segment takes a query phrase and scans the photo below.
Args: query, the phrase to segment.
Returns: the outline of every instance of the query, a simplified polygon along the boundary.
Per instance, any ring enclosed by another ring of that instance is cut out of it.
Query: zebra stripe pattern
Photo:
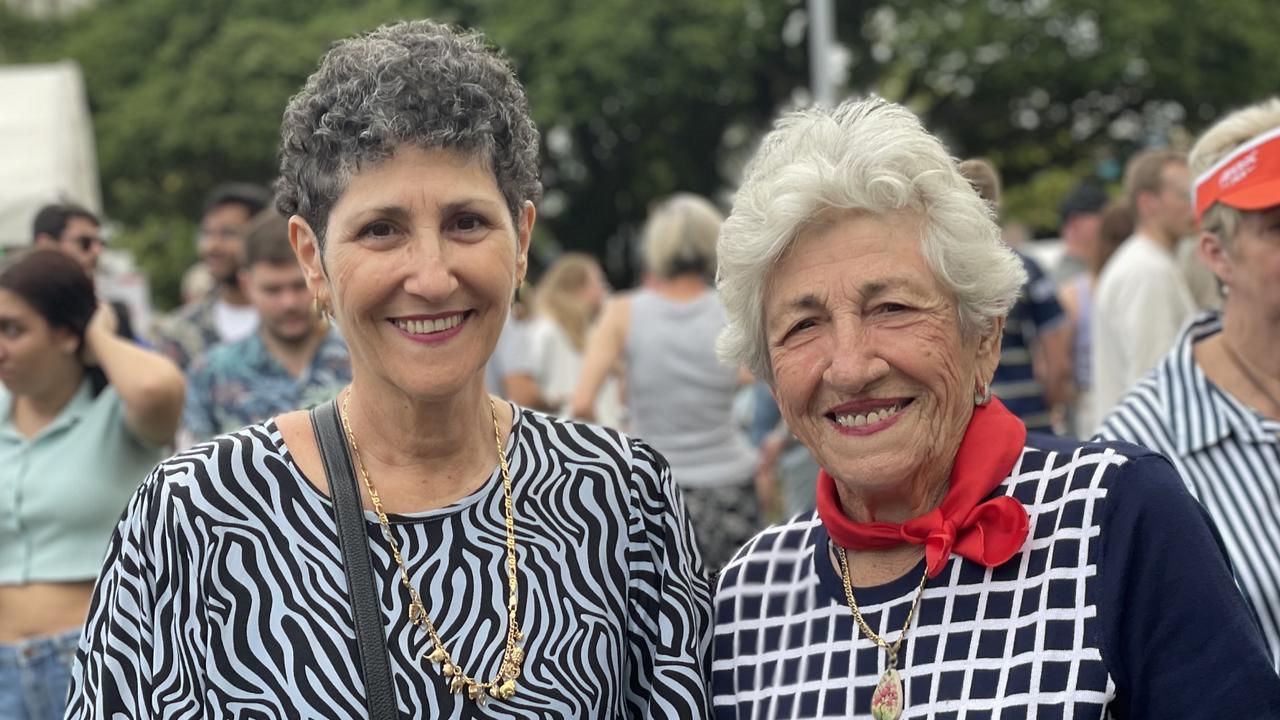
[[[1122,402],[1107,415],[1095,439],[1128,441],[1163,454],[1173,462],[1192,494],[1201,502],[1219,530],[1239,586],[1256,613],[1276,668],[1280,670],[1280,535],[1280,421],[1262,417],[1208,379],[1195,360],[1192,346],[1222,330],[1221,315],[1212,311],[1198,317],[1183,330],[1169,355],[1130,390]]]
[[[204,443],[159,465],[133,498],[113,538],[74,667],[69,718],[327,718],[364,716],[364,688],[355,665],[355,635],[330,502],[299,471],[272,421]],[[519,553],[519,612],[527,657],[516,697],[484,706],[481,716],[497,718],[700,718],[709,715],[707,672],[711,594],[681,500],[664,459],[643,443],[604,429],[519,410],[508,446]],[[506,629],[502,485],[497,470],[480,490],[455,504],[428,512],[389,516],[411,578],[454,657],[473,675],[492,677],[499,666]],[[367,525],[401,715],[408,718],[475,718],[474,702],[448,692],[435,666],[420,660],[429,647],[424,631],[408,623],[407,598],[376,517],[367,512]]]

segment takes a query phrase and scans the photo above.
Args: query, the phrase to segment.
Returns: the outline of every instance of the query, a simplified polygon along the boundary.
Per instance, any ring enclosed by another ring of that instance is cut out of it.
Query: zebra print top
[[[197,446],[159,465],[134,496],[113,537],[74,666],[68,718],[352,718],[364,715],[364,689],[355,664],[357,646],[330,501],[299,472],[274,422],[268,421]],[[424,631],[408,623],[407,598],[375,516],[367,512],[367,524],[401,715],[407,718],[700,718],[709,716],[708,671],[710,592],[679,495],[664,459],[645,444],[605,429],[518,410],[508,445],[519,556],[519,609],[527,657],[516,697],[478,709],[470,699],[448,693],[435,665],[420,662],[429,642]],[[452,655],[472,676],[493,677],[498,669],[507,625],[502,481],[496,472],[480,490],[448,508],[389,517],[410,575]]]

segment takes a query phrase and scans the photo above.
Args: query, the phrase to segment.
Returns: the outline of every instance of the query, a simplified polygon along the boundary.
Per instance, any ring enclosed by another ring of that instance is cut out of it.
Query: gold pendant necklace
[[[516,692],[516,681],[521,673],[525,653],[520,645],[524,638],[519,628],[516,612],[518,602],[517,557],[512,499],[512,486],[495,407],[491,397],[489,402],[503,484],[508,588],[508,628],[504,653],[497,676],[489,681],[480,681],[464,672],[446,648],[434,624],[428,616],[419,594],[412,584],[380,499],[365,468],[349,421],[348,406],[351,394],[349,389],[341,407],[341,417],[346,435],[383,532],[400,572],[401,581],[409,596],[409,619],[412,624],[423,627],[431,640],[432,649],[423,655],[422,662],[438,665],[451,693],[464,694],[481,705],[490,697],[500,700],[510,699]]]
[[[904,698],[902,681],[897,669],[898,653],[910,627],[912,620],[922,598],[924,586],[928,577],[927,571],[923,574],[899,638],[891,645],[871,629],[862,616],[853,594],[852,585],[845,548],[837,546],[845,594],[856,623],[862,632],[879,647],[888,652],[887,666],[873,693],[870,710],[874,720],[898,720],[904,708]]]

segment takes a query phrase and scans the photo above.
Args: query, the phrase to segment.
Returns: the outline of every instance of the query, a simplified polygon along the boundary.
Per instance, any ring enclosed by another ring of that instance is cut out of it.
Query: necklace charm
[[[901,677],[894,666],[890,665],[882,675],[873,693],[871,704],[871,715],[874,720],[898,720],[903,710],[903,690]]]

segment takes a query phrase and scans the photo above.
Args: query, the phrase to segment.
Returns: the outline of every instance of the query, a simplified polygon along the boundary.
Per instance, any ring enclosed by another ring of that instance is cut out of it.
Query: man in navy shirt
[[[1023,420],[1029,431],[1052,432],[1051,408],[1063,398],[1069,378],[1069,329],[1052,281],[1030,257],[1018,252],[1029,277],[1006,320],[1002,341],[1000,362],[993,379],[991,390],[1009,410]],[[1000,193],[1000,179],[997,169],[984,159],[969,159],[960,164],[960,171],[984,199],[998,212]],[[1041,372],[1035,371],[1038,362]]]

